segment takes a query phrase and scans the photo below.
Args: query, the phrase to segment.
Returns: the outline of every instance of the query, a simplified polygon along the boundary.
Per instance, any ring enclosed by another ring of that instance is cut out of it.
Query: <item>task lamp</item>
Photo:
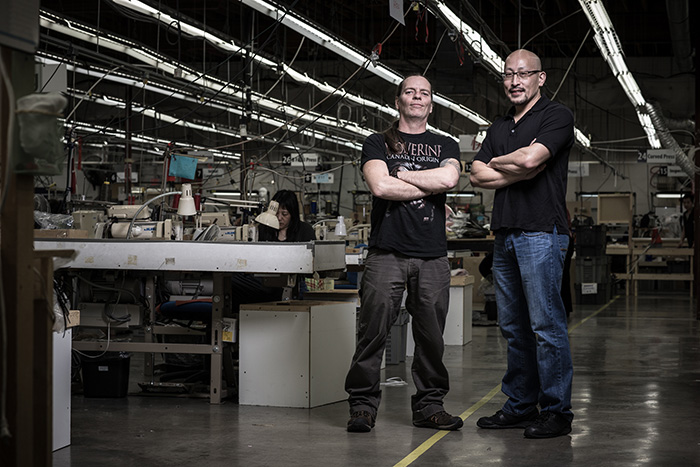
[[[277,217],[277,213],[279,208],[279,203],[276,201],[270,201],[269,205],[266,211],[262,213],[255,218],[255,221],[259,223],[270,227],[279,230],[279,221]]]
[[[191,184],[182,184],[182,191],[169,192],[158,195],[145,203],[137,210],[132,219],[126,234],[126,239],[131,239],[131,234],[135,221],[140,213],[147,205],[152,203],[155,201],[171,195],[181,195],[178,206],[177,214],[181,216],[191,216],[197,213],[195,206],[194,199],[192,195],[192,189]]]
[[[338,216],[337,221],[334,232],[335,236],[340,237],[344,237],[348,234],[347,233],[345,222],[343,216]]]
[[[196,209],[195,202],[193,197],[191,184],[182,184],[182,188],[181,197],[178,205],[177,214],[181,216],[191,216],[196,214]]]

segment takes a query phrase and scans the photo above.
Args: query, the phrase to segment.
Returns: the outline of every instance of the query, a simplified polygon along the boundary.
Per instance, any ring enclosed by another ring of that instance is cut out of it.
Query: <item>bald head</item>
[[[506,60],[504,65],[503,82],[504,90],[506,95],[516,109],[516,116],[521,115],[528,111],[541,98],[540,89],[544,84],[546,80],[546,73],[542,70],[541,61],[537,55],[527,50],[519,49],[509,55]]]
[[[519,61],[521,60],[528,64],[529,68],[535,70],[541,70],[542,68],[541,61],[539,57],[532,52],[525,49],[520,49],[511,53],[506,59],[506,64],[510,61]]]

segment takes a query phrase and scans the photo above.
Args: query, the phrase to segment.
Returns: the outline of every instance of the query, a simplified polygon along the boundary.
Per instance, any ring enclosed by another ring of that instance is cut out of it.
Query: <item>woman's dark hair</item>
[[[287,239],[295,239],[301,224],[298,200],[296,194],[290,190],[280,190],[273,196],[272,201],[277,201],[279,204],[279,210],[284,209],[288,211],[291,219],[287,231]],[[271,228],[262,228],[266,226],[260,226],[259,239],[263,241],[276,241],[277,239],[278,231]]]
[[[395,120],[389,128],[383,132],[384,139],[390,154],[398,154],[404,152],[404,142],[398,131],[398,120]],[[396,91],[396,98],[400,97],[404,90],[406,80],[413,77],[420,77],[426,79],[422,74],[413,74],[405,77],[398,85]],[[432,96],[432,84],[431,86],[431,98]]]

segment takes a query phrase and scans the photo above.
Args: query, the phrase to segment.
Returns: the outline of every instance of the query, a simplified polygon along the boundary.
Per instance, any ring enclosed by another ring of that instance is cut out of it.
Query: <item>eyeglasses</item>
[[[511,81],[516,74],[521,80],[527,79],[534,74],[542,72],[542,70],[533,70],[529,71],[507,72],[501,74],[503,81]]]

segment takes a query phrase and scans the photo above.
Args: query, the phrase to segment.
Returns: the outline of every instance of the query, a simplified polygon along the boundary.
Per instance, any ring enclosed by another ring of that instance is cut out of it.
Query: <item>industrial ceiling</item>
[[[577,126],[604,159],[612,150],[631,151],[649,147],[634,109],[601,56],[578,0],[421,1],[401,3],[405,26],[389,15],[389,1],[290,0],[261,2],[250,0],[42,0],[41,46],[37,57],[47,66],[40,79],[47,90],[58,82],[70,97],[68,126],[85,145],[85,153],[105,151],[117,157],[158,157],[169,143],[184,150],[208,151],[218,157],[244,158],[247,164],[275,164],[287,155],[314,152],[333,159],[358,160],[363,139],[370,132],[385,129],[393,119],[394,85],[377,71],[379,67],[397,75],[425,73],[445,102],[436,106],[429,122],[432,128],[453,135],[474,134],[507,109],[497,72],[480,57],[481,44],[464,40],[437,7],[442,3],[476,31],[501,59],[522,45],[540,55],[548,75],[546,93],[573,109]],[[693,144],[695,74],[690,19],[697,6],[686,0],[650,1],[605,1],[630,70],[648,101],[656,103],[669,122],[677,121],[681,130],[674,134],[681,144]],[[332,49],[337,43],[357,53],[364,62],[353,61],[351,53]],[[64,80],[50,75],[57,63]],[[303,30],[310,25],[316,32]]]

